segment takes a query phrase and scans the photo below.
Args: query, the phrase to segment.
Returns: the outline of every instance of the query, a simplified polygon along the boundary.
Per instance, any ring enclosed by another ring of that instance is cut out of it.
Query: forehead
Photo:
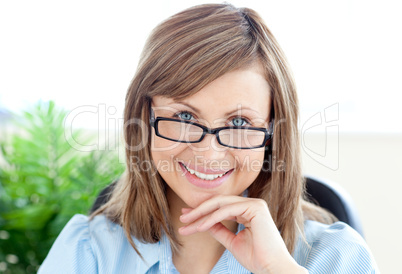
[[[271,89],[262,71],[261,66],[254,65],[247,68],[235,70],[227,73],[213,81],[196,93],[183,99],[178,99],[161,96],[154,96],[152,105],[161,107],[165,106],[178,107],[181,105],[191,106],[197,110],[203,117],[214,115],[219,115],[240,109],[248,109],[263,118],[269,116],[270,111]]]

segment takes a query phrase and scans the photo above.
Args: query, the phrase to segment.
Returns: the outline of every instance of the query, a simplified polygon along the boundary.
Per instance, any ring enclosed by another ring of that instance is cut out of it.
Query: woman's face
[[[159,173],[168,185],[168,195],[169,203],[176,202],[184,202],[186,206],[194,208],[204,201],[218,194],[229,195],[241,195],[254,181],[261,170],[264,158],[264,147],[252,149],[236,149],[223,146],[218,143],[215,136],[208,133],[200,143],[180,143],[161,138],[155,135],[155,130],[152,130],[152,157]],[[152,101],[152,108],[156,117],[162,117],[193,121],[211,128],[227,126],[239,126],[248,125],[256,127],[268,127],[270,110],[270,88],[259,65],[256,64],[247,68],[230,72],[213,81],[195,94],[180,101],[161,96],[155,96]]]

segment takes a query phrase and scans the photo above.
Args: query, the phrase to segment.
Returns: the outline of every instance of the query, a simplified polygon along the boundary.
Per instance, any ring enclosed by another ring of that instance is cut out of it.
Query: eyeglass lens
[[[177,121],[172,121],[160,120],[158,123],[158,131],[161,136],[176,140],[182,142],[195,142],[199,141],[202,137],[203,133],[203,129],[196,125],[181,122]],[[243,128],[241,129],[226,129],[219,131],[219,139],[221,144],[229,146],[238,147],[243,147],[245,148],[258,146],[262,145],[265,138],[265,132],[259,130]]]

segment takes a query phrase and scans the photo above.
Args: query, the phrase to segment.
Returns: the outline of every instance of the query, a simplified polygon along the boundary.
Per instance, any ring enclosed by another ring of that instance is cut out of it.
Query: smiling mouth
[[[185,165],[183,163],[179,163],[191,174],[194,175],[199,178],[207,181],[211,181],[221,177],[225,175],[231,171],[232,169],[225,172],[221,174],[207,174],[199,172],[189,168]]]

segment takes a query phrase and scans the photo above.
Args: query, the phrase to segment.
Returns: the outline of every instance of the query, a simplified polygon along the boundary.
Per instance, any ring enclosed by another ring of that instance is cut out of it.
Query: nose
[[[207,160],[211,160],[224,158],[228,147],[223,146],[218,143],[217,137],[213,134],[206,134],[201,142],[197,143],[192,143],[190,144],[194,154],[202,156]]]

